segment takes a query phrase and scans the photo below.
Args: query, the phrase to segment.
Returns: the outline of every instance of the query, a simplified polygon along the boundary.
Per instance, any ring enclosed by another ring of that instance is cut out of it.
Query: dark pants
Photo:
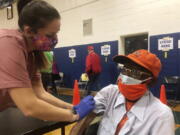
[[[46,91],[48,91],[48,86],[52,86],[52,77],[51,73],[41,73],[41,75],[43,86]]]
[[[95,89],[95,90],[99,90],[99,87],[97,83],[100,73],[94,74],[96,73],[92,74],[89,74],[88,76],[89,80],[87,84],[87,91],[86,95],[92,94],[91,93],[91,91]]]
[[[55,80],[60,80],[62,78],[58,75],[60,74],[52,74],[52,86],[53,92],[57,93],[56,85]]]

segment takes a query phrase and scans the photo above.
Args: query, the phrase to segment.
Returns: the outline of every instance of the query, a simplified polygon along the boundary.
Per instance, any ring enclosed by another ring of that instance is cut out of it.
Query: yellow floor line
[[[51,132],[44,134],[45,135],[60,135],[61,134],[61,130],[60,129],[56,129],[58,130],[55,130]]]
[[[44,134],[45,135],[61,135],[61,129],[56,129],[58,130],[55,130],[51,132]],[[70,125],[65,127],[65,135],[69,135],[70,132],[72,127],[73,127],[75,123]]]

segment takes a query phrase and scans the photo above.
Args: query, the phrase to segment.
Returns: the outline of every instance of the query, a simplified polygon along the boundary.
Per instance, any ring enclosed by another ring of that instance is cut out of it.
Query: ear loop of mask
[[[118,78],[118,82],[120,80],[122,81],[122,83],[129,84],[130,86],[131,84],[142,84],[145,83],[147,81],[153,78],[152,77],[148,77],[147,79],[144,80],[135,79],[135,78],[130,77],[126,75],[120,74]],[[124,79],[120,77],[125,77],[128,78],[126,79],[128,82],[124,82]],[[134,80],[135,82],[134,83],[129,82],[129,81],[133,81]],[[128,81],[127,79],[129,79]],[[135,83],[136,82],[136,83]]]
[[[144,83],[151,80],[152,78],[153,77],[148,77],[148,78],[142,81],[142,83]]]

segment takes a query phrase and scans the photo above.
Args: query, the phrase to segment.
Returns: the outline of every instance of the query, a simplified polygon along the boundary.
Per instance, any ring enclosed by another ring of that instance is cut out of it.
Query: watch
[[[72,111],[72,113],[75,114],[77,114],[77,112],[73,106]]]

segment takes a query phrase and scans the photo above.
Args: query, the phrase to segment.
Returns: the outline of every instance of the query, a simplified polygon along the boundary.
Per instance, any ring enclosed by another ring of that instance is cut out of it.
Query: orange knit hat
[[[131,61],[143,67],[149,71],[153,74],[154,78],[157,78],[158,77],[160,70],[161,72],[161,67],[162,67],[160,59],[154,54],[151,53],[146,50],[142,49],[140,50],[138,50],[126,56],[122,55],[118,55],[114,57],[113,56],[113,60],[114,62],[124,64],[129,62],[127,61]]]

